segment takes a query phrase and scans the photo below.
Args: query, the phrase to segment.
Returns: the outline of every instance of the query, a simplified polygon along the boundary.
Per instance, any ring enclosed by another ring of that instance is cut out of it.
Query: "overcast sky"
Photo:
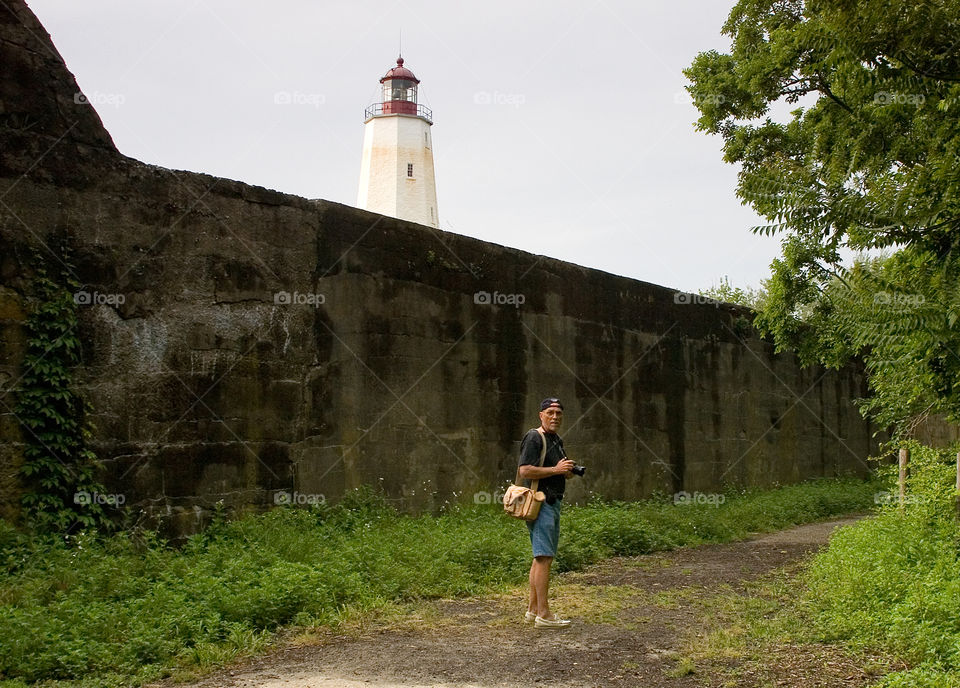
[[[734,0],[626,0],[456,3],[419,0],[329,2],[318,0],[28,0],[124,155],[165,167],[202,172],[303,196],[356,205],[364,108],[378,99],[379,78],[395,63],[401,40],[405,65],[421,79],[420,101],[431,107],[440,223],[443,229],[670,287],[696,292],[728,276],[735,286],[758,286],[779,246],[777,240],[753,235],[749,227],[765,223],[735,198],[736,169],[721,161],[720,140],[694,130],[696,112],[685,93],[682,71],[699,51],[730,47],[719,31]]]

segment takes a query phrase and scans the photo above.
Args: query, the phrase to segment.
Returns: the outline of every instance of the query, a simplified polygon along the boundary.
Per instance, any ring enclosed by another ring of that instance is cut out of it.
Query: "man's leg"
[[[530,593],[529,597],[528,612],[536,615],[538,610],[537,591],[535,581],[536,559],[533,559],[531,565],[529,576]]]
[[[532,562],[530,574],[531,597],[530,604],[530,611],[543,618],[550,618],[548,597],[549,579],[553,558],[548,556],[537,556]]]
[[[548,595],[550,570],[556,553],[559,534],[559,506],[546,503],[541,506],[538,518],[533,522],[528,523],[534,558],[531,566],[529,578],[530,586],[530,598],[527,611],[543,618],[550,618]]]

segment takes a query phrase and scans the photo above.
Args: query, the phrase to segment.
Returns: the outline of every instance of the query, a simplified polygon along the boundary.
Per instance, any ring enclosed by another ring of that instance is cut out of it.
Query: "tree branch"
[[[836,96],[833,93],[830,88],[822,78],[819,81],[819,90],[844,109],[850,114],[853,115],[854,111],[845,103]]]
[[[960,82],[960,77],[954,77],[935,74],[921,68],[920,66],[913,62],[901,53],[898,53],[895,57],[895,59],[902,63],[919,75],[924,77],[934,79],[940,81],[953,82],[955,83]]]

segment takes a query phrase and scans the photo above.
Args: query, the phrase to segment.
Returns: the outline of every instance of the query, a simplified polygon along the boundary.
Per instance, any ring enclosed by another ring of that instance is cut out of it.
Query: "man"
[[[561,501],[564,493],[566,480],[573,476],[574,462],[566,458],[562,440],[557,433],[562,422],[563,406],[558,398],[547,398],[541,402],[539,416],[547,447],[543,465],[539,466],[542,447],[541,435],[536,428],[528,431],[521,443],[519,466],[519,474],[522,479],[539,479],[538,489],[544,493],[546,498],[540,509],[537,520],[527,523],[533,551],[533,560],[529,574],[530,596],[525,622],[533,622],[537,628],[564,628],[570,624],[569,620],[562,619],[549,610],[548,595],[550,570],[557,550]]]

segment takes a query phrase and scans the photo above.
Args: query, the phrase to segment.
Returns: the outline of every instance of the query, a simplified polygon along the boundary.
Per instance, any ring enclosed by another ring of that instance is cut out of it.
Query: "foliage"
[[[0,669],[0,681],[55,681],[57,686],[113,686],[138,684],[169,675],[174,667],[206,667],[257,651],[269,642],[272,632],[284,625],[335,625],[345,618],[401,600],[476,594],[525,581],[531,560],[526,527],[488,505],[452,510],[439,516],[399,516],[369,491],[353,492],[338,505],[317,505],[308,510],[286,507],[231,522],[222,519],[175,551],[152,535],[81,536],[69,547],[59,538],[26,537],[0,522]],[[861,509],[871,501],[875,485],[855,480],[826,480],[769,491],[726,495],[722,504],[675,504],[671,502],[615,503],[596,502],[580,507],[565,507],[557,569],[570,570],[616,554],[633,555],[670,547],[729,540],[756,532]]]
[[[855,262],[843,281],[833,280],[825,285],[823,291],[824,304],[808,322],[821,345],[820,356],[836,364],[852,353],[860,356],[865,363],[872,394],[861,406],[883,426],[895,428],[899,434],[910,437],[915,425],[931,414],[942,414],[956,421],[960,418],[960,339],[955,320],[960,310],[960,261],[938,262],[932,253],[901,249],[890,257],[862,258]]]
[[[896,466],[885,469],[885,490],[878,493],[878,515],[837,531],[828,548],[816,556],[806,574],[805,602],[821,640],[841,640],[857,648],[878,649],[895,653],[915,666],[911,671],[887,676],[883,686],[930,685],[960,685],[960,544],[955,507],[956,450],[934,450],[912,442],[907,497],[902,509],[896,502]]]
[[[794,349],[803,361],[836,365],[855,354],[866,356],[877,399],[866,407],[883,421],[906,422],[920,414],[938,411],[960,419],[960,331],[956,328],[960,306],[956,285],[960,245],[960,177],[956,173],[960,150],[960,5],[950,0],[740,0],[722,29],[732,40],[731,53],[703,52],[685,72],[699,113],[698,129],[723,136],[725,160],[740,165],[738,195],[773,223],[754,231],[782,236],[782,255],[773,262],[767,297],[756,322],[783,349]],[[894,252],[885,262],[863,261],[852,277],[844,267],[842,250]],[[915,309],[911,298],[922,295],[926,299]],[[777,118],[781,110],[793,107],[788,117]]]
[[[764,288],[757,289],[750,287],[734,287],[726,276],[721,279],[719,283],[707,289],[700,290],[700,294],[720,302],[736,304],[757,310],[762,307],[765,296]]]
[[[77,330],[78,321],[77,306],[73,296],[79,285],[68,275],[69,267],[65,264],[52,276],[40,265],[33,283],[34,294],[31,310],[26,321],[27,347],[16,392],[17,401],[14,412],[20,423],[24,444],[24,460],[20,471],[25,487],[22,502],[26,522],[37,531],[67,533],[84,528],[109,525],[103,503],[94,497],[106,493],[96,478],[99,464],[88,444],[92,429],[88,419],[88,406],[75,388],[76,371],[81,362],[81,346]]]

